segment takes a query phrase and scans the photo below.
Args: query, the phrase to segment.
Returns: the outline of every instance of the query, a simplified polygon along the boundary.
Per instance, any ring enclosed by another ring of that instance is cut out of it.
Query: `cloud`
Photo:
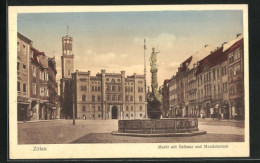
[[[158,47],[162,48],[171,49],[173,47],[174,43],[176,40],[177,39],[175,35],[167,33],[162,33],[157,36],[155,37],[147,37],[146,40],[147,45],[149,45],[151,47],[160,48]],[[144,40],[144,38],[136,37],[133,40],[133,42],[136,44],[143,44]]]
[[[167,67],[173,68],[174,67],[178,67],[180,64],[180,62],[173,61],[173,62],[168,63]]]

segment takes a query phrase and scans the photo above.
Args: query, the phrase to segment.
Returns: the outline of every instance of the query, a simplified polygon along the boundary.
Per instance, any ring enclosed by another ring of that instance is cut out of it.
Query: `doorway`
[[[113,106],[112,109],[112,119],[117,119],[117,115],[118,117],[117,112],[118,114],[117,110],[117,106]]]

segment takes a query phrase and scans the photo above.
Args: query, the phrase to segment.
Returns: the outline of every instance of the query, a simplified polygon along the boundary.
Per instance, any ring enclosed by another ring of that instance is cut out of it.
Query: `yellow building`
[[[101,119],[139,119],[144,118],[145,114],[145,97],[144,84],[145,80],[144,75],[139,75],[135,74],[131,76],[125,76],[125,71],[121,71],[121,73],[106,73],[105,70],[101,70],[101,73],[96,74],[95,76],[91,76],[91,71],[83,72],[77,71],[72,74],[75,95],[74,101],[76,113],[76,117],[79,119],[94,119],[92,120]]]

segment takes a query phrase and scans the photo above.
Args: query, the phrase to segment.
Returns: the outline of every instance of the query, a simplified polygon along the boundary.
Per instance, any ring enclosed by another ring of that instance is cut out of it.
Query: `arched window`
[[[133,87],[131,87],[131,92],[133,92]]]
[[[125,101],[128,101],[128,95],[125,96]]]
[[[112,86],[112,91],[115,91],[115,86]]]
[[[143,101],[142,100],[142,96],[139,96],[139,102]]]
[[[139,109],[140,109],[141,112],[142,110],[142,106],[141,105]]]
[[[121,96],[119,94],[118,96],[118,101],[122,100],[121,99]]]
[[[119,85],[118,87],[118,91],[121,91],[121,87]]]
[[[95,91],[97,91],[97,86],[95,86]]]
[[[98,91],[100,91],[100,86],[98,86]]]
[[[92,99],[93,103],[95,100],[95,96],[93,94]]]
[[[99,97],[98,95],[98,101],[102,100],[101,99],[100,95]]]
[[[86,101],[86,95],[82,95],[82,101]]]
[[[128,111],[128,106],[126,106],[126,111]]]
[[[108,94],[107,96],[107,101],[111,100],[110,99],[110,96]]]
[[[127,87],[125,87],[125,92],[127,92]]]
[[[131,106],[131,111],[133,111],[133,106]]]
[[[92,91],[94,91],[94,86],[92,86]]]

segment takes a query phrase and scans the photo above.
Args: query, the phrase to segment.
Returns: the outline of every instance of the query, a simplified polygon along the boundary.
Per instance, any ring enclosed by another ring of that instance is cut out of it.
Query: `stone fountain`
[[[155,52],[155,48],[153,48],[152,53],[150,59],[151,84],[152,92],[148,91],[147,98],[147,109],[148,119],[142,119],[122,120],[118,120],[118,131],[113,131],[112,133],[113,135],[134,136],[152,137],[155,136],[191,136],[195,135],[206,134],[206,131],[200,131],[198,128],[198,118],[170,118],[160,119],[161,117],[162,96],[161,91],[158,90],[157,74],[158,70],[158,65],[156,64],[157,60],[157,54],[160,52]]]

